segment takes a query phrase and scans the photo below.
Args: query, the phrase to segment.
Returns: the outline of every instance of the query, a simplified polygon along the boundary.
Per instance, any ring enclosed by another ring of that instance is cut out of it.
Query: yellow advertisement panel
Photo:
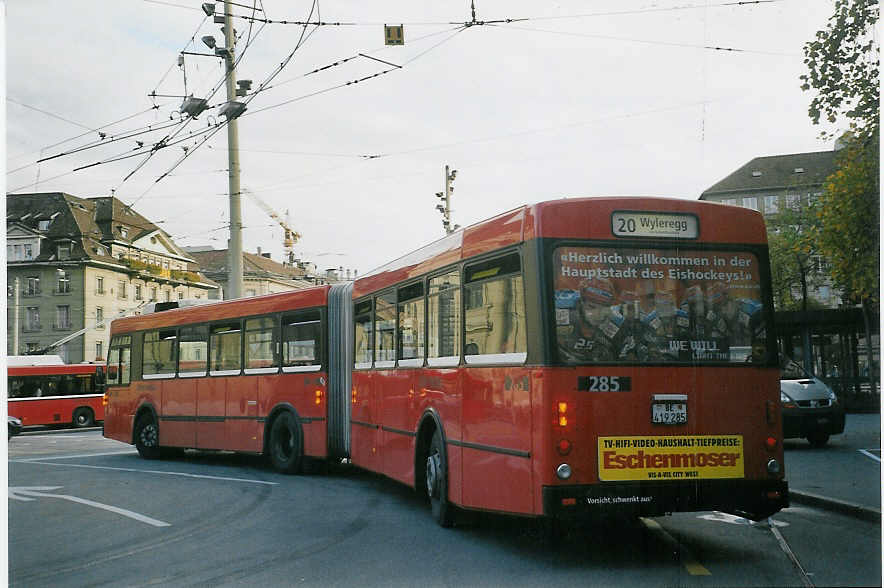
[[[598,437],[598,448],[599,478],[603,481],[635,481],[740,478],[744,477],[743,440],[742,435],[704,435],[700,436],[672,436]]]

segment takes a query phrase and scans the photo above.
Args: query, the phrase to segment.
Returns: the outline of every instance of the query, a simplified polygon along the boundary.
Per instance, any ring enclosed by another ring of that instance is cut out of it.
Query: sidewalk
[[[825,448],[814,449],[804,440],[798,439],[786,440],[784,444],[786,473],[792,502],[836,511],[863,519],[877,522],[881,520],[881,455],[880,414],[848,414],[845,432],[841,435],[833,436]]]

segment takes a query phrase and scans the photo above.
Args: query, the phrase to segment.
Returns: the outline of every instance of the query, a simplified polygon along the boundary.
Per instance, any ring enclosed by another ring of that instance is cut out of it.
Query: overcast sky
[[[603,195],[654,195],[691,199],[754,157],[830,149],[806,115],[811,95],[800,90],[804,43],[824,26],[833,8],[832,0],[780,0],[748,5],[710,0],[595,0],[564,2],[476,0],[476,20],[528,19],[466,28],[455,24],[471,20],[470,2],[322,1],[315,5],[301,0],[264,0],[256,16],[275,21],[320,21],[352,24],[311,27],[236,19],[238,78],[266,84],[239,120],[242,186],[281,214],[290,213],[292,226],[304,235],[294,251],[322,269],[341,266],[362,273],[444,235],[434,193],[443,190],[445,164],[458,170],[452,204],[454,222],[464,226],[523,204],[564,197]],[[7,101],[7,191],[61,191],[85,198],[112,193],[169,233],[178,244],[226,248],[228,220],[227,129],[203,140],[221,118],[215,109],[204,113],[175,136],[185,141],[147,155],[150,147],[178,126],[109,143],[109,138],[174,122],[184,93],[207,98],[224,77],[218,58],[186,55],[184,68],[177,66],[180,51],[207,52],[201,36],[224,37],[196,0],[12,0],[6,3]],[[281,260],[283,232],[247,193],[242,202],[245,250],[261,248]],[[405,46],[385,48],[383,24],[404,24]],[[35,165],[37,159],[99,144],[92,148]],[[73,172],[75,168],[125,155],[135,156]],[[208,100],[214,107],[225,101],[223,87]],[[354,85],[345,83],[388,70],[393,70]],[[343,64],[305,75],[348,58]],[[253,14],[239,5],[236,15]]]

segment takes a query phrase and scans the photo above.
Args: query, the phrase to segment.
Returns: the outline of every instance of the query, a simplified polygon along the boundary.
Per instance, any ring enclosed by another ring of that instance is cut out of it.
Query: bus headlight
[[[570,478],[572,474],[572,470],[570,464],[564,463],[558,466],[556,470],[556,474],[558,478],[562,480],[566,480]]]

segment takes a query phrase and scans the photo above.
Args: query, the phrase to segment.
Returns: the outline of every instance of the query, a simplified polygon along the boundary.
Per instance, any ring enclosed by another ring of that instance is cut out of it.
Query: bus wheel
[[[90,408],[81,407],[75,410],[73,414],[73,424],[77,427],[89,427],[94,425],[94,416]]]
[[[439,525],[446,528],[453,525],[453,507],[448,503],[447,496],[448,481],[447,476],[447,467],[441,434],[437,429],[433,435],[426,463],[426,476],[427,494],[429,498],[433,517]]]
[[[808,435],[807,439],[812,446],[816,448],[820,448],[825,446],[829,440],[830,434],[820,431],[816,431]]]
[[[159,444],[159,436],[158,425],[154,417],[148,414],[144,414],[137,419],[135,427],[135,445],[141,457],[145,459],[158,459],[161,455]]]
[[[302,458],[301,430],[295,416],[291,412],[285,411],[280,414],[274,419],[270,432],[269,452],[271,461],[274,468],[281,472],[291,474],[296,473],[300,470]]]

